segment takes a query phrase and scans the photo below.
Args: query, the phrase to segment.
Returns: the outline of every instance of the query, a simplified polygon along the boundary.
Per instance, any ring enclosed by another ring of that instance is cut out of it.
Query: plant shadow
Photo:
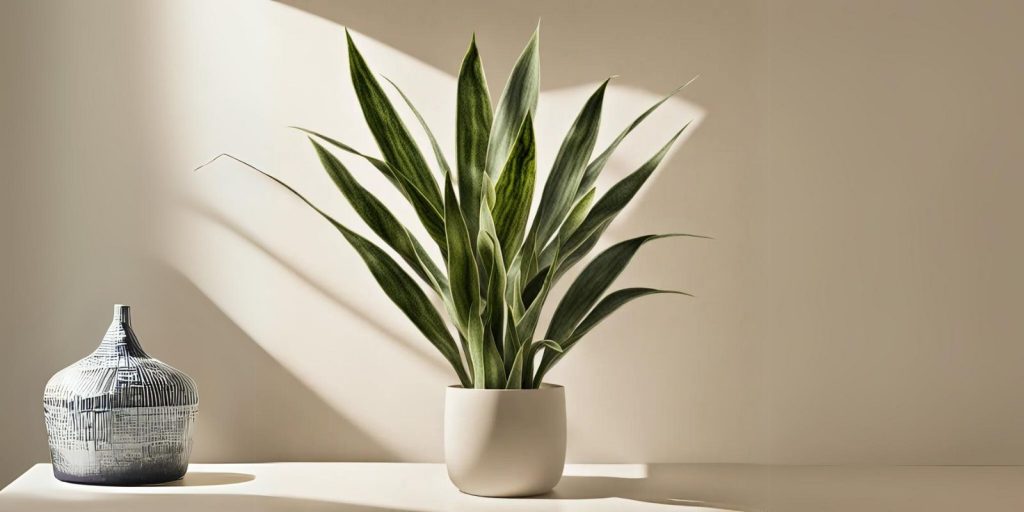
[[[656,504],[693,507],[726,512],[751,512],[757,510],[758,485],[760,481],[757,469],[740,465],[698,465],[652,464],[646,466],[646,476],[634,478],[603,476],[564,475],[552,492],[531,498],[541,500],[577,500],[618,499]]]

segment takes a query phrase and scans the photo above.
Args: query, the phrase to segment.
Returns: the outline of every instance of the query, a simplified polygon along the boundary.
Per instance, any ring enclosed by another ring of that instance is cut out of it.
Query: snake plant
[[[552,367],[602,320],[628,302],[647,295],[678,292],[648,288],[625,288],[604,294],[641,246],[660,237],[697,235],[644,235],[615,244],[594,257],[573,281],[557,305],[544,334],[539,336],[538,321],[554,284],[592,251],[607,227],[647,181],[686,126],[674,134],[655,155],[600,195],[594,184],[615,150],[627,135],[680,88],[654,104],[629,125],[602,152],[592,159],[608,80],[604,81],[588,99],[561,143],[531,221],[537,172],[534,116],[539,94],[539,31],[535,31],[515,65],[494,110],[474,36],[462,62],[457,81],[456,148],[454,170],[420,113],[397,85],[384,78],[407,105],[430,142],[436,166],[433,170],[389,97],[346,31],[351,80],[367,125],[377,143],[382,158],[363,153],[336,139],[305,129],[325,171],[364,222],[405,266],[379,245],[325,213],[285,183],[263,172],[307,203],[336,228],[361,257],[384,292],[452,366],[463,387],[495,389],[528,389],[538,387]],[[334,150],[361,159],[386,177],[410,204],[431,240],[420,242],[373,193],[362,186]]]

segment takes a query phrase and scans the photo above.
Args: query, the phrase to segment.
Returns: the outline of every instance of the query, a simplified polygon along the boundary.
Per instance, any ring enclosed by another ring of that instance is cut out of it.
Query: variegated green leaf
[[[539,258],[539,266],[543,268],[551,265],[556,248],[565,242],[579,226],[589,212],[597,190],[592,187],[587,193],[580,197],[575,205],[560,228],[557,236],[543,249]]]
[[[516,63],[498,103],[488,143],[485,170],[492,178],[497,179],[497,174],[506,160],[514,138],[527,114],[535,114],[539,88],[539,25]]]
[[[478,238],[478,248],[480,255],[481,265],[488,268],[484,311],[483,316],[486,328],[494,341],[496,346],[502,353],[504,358],[506,353],[504,330],[505,326],[505,304],[504,299],[506,284],[506,277],[503,265],[501,252],[492,234],[487,232],[481,232]]]
[[[470,233],[476,233],[478,229],[481,177],[485,172],[487,146],[492,124],[492,109],[486,79],[474,36],[460,69],[457,88],[456,135],[457,148],[458,188],[460,200]]]
[[[417,188],[403,176],[397,173],[384,161],[364,154],[337,140],[314,131],[298,127],[292,127],[316,137],[344,151],[358,156],[366,160],[387,178],[407,199],[414,209],[427,232],[437,244],[443,255],[446,259],[446,245],[444,229],[444,220],[441,211],[435,208]]]
[[[535,141],[531,118],[528,113],[520,129],[494,191],[496,195],[492,212],[502,252],[508,259],[518,254],[524,237],[533,196],[536,167]]]
[[[598,230],[603,230],[614,218],[633,198],[638,191],[658,166],[674,142],[690,123],[688,123],[680,130],[662,147],[660,151],[638,169],[618,182],[597,201],[579,226],[561,247],[561,251],[567,258],[573,255],[582,244],[589,239],[596,240],[595,235],[599,236]]]
[[[441,272],[416,240],[394,216],[375,196],[360,185],[340,161],[325,148],[314,140],[310,139],[327,173],[355,210],[369,227],[389,246],[396,251],[409,266],[429,285],[441,296],[447,291],[448,283],[446,275]]]
[[[435,209],[441,210],[443,201],[438,186],[429,169],[421,152],[355,45],[350,34],[346,31],[348,46],[351,79],[365,119],[386,161],[395,172],[402,175],[419,190]]]
[[[552,170],[545,184],[531,232],[537,247],[543,246],[562,222],[573,205],[575,193],[578,188],[586,166],[594,147],[599,128],[604,96],[608,83],[606,79],[588,100],[566,135],[552,166]]]
[[[534,357],[538,349],[545,348],[551,349],[557,353],[563,352],[558,343],[552,340],[541,340],[530,343],[524,343],[516,352],[514,357],[511,361],[511,369],[506,384],[506,389],[538,388],[540,383],[533,385],[532,369]]]
[[[417,328],[442,354],[455,370],[463,386],[468,386],[472,384],[462,364],[459,352],[455,342],[440,316],[420,287],[415,282],[387,253],[365,238],[346,227],[316,206],[292,187],[272,175],[236,158],[226,155],[272,180],[292,193],[332,224],[358,253],[381,288],[389,298],[413,323]]]
[[[675,294],[693,296],[684,292],[646,288],[627,288],[618,290],[607,295],[598,303],[573,331],[567,340],[562,344],[555,344],[557,348],[548,346],[553,352],[545,352],[541,362],[537,369],[534,381],[535,388],[539,386],[547,372],[585,335],[591,331],[595,326],[622,306],[635,299],[652,294]]]
[[[694,81],[700,76],[698,75],[693,78],[685,84],[677,88],[650,107],[639,116],[616,137],[603,152],[588,165],[585,172],[576,195],[577,199],[587,192],[594,184],[613,153],[623,140],[652,113],[665,102]]]
[[[432,131],[422,116],[408,97],[397,84],[388,78],[384,77],[400,95],[414,115],[418,121],[428,138],[432,148],[442,176],[450,173],[450,167]]]
[[[575,327],[593,306],[604,292],[625,268],[638,249],[649,241],[674,235],[646,235],[621,242],[610,247],[596,257],[580,274],[568,289],[554,312],[545,337],[561,342],[567,339]]]
[[[447,266],[453,302],[458,316],[455,321],[463,326],[470,326],[470,321],[475,318],[479,322],[480,310],[480,292],[479,275],[475,256],[472,247],[471,239],[460,209],[449,174],[445,176],[445,200],[444,204],[448,259]],[[474,341],[471,337],[470,342],[471,346]]]

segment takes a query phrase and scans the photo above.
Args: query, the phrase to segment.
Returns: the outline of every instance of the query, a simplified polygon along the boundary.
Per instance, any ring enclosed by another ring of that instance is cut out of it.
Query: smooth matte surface
[[[498,497],[513,497],[532,496],[549,492],[559,481],[566,460],[566,404],[564,387],[545,383],[540,389],[467,389],[453,385],[446,390],[444,443],[445,461],[451,481],[463,492],[479,496]]]
[[[363,511],[622,511],[673,510],[710,511],[858,512],[884,510],[907,512],[1020,511],[1024,505],[1024,466],[983,467],[923,466],[911,467],[768,466],[712,464],[667,464],[567,465],[563,479],[551,494],[533,498],[481,498],[460,493],[448,480],[443,464],[333,463],[266,463],[262,464],[193,464],[183,480],[159,486],[137,487],[96,487],[63,483],[52,478],[48,464],[35,465],[0,493],[0,511],[166,511]]]

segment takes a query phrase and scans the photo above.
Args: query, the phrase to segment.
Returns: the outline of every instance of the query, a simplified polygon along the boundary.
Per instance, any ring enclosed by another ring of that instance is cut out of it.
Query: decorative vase
[[[57,479],[68,482],[107,485],[135,485],[165,482],[179,479],[186,473],[192,444],[192,434],[198,409],[197,385],[189,376],[150,356],[143,350],[131,326],[129,305],[116,305],[112,322],[98,348],[85,358],[56,373],[45,386],[43,402],[54,474]]]
[[[564,387],[545,383],[540,388],[519,390],[472,389],[455,386],[447,387],[444,418],[444,439],[445,459],[449,478],[463,493],[491,497],[512,497],[538,495],[550,491],[560,480],[565,462],[566,440],[566,420]]]

